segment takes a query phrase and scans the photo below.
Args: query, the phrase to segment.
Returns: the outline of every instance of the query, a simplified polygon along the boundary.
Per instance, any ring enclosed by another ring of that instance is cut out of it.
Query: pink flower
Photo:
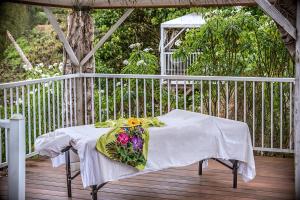
[[[129,140],[129,136],[125,133],[120,133],[117,138],[117,141],[123,145],[126,145],[127,144]]]

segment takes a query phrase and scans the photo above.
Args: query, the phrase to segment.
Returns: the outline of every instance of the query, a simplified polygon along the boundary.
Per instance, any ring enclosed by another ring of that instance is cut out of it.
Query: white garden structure
[[[97,120],[115,119],[121,116],[153,116],[163,114],[174,108],[180,108],[243,121],[247,122],[251,129],[254,149],[261,151],[294,153],[295,163],[295,185],[296,199],[300,199],[300,30],[300,1],[285,1],[298,3],[295,10],[294,22],[292,22],[273,5],[274,0],[217,0],[213,1],[203,0],[139,0],[135,1],[117,0],[112,1],[104,0],[84,0],[80,1],[66,0],[9,0],[19,3],[47,6],[74,8],[76,3],[82,7],[97,8],[143,8],[221,6],[253,6],[257,5],[277,23],[294,42],[293,51],[295,55],[295,78],[239,77],[214,77],[192,76],[167,76],[164,68],[161,75],[132,75],[80,73],[36,80],[31,80],[13,83],[0,84],[0,95],[3,108],[0,119],[11,119],[14,113],[20,113],[25,116],[26,148],[26,156],[29,157],[36,154],[33,148],[34,139],[39,135],[53,130],[57,128],[75,125],[79,117],[76,113],[78,101],[71,101],[73,97],[83,98],[84,108],[80,113],[84,113],[84,123],[92,123]],[[95,52],[127,17],[133,10],[128,10],[120,19],[103,37],[84,58],[77,58],[72,48],[64,36],[57,23],[51,16],[50,12],[45,9],[51,23],[64,45],[65,50],[73,64],[81,68],[92,57]],[[0,155],[4,155],[0,160],[1,167],[12,164],[7,162],[9,157],[8,150],[17,148],[9,148],[8,136],[13,133],[8,123],[14,123],[5,121],[0,123],[1,129],[0,140],[5,141],[5,145],[0,148]],[[76,80],[83,81],[84,90],[80,93],[76,94]],[[91,102],[91,117],[87,116],[88,104]],[[178,89],[178,82],[183,82],[183,88]],[[89,95],[91,90],[91,101],[86,101]],[[270,98],[270,105],[266,105],[266,99]],[[192,86],[187,89],[186,85],[187,81]],[[266,130],[266,122],[270,125],[270,129]],[[170,87],[171,83],[176,83],[175,88]],[[24,152],[18,152],[21,159]],[[275,101],[279,109],[274,109]],[[22,186],[17,191],[24,192]],[[167,83],[161,85],[162,80]],[[260,118],[260,125],[256,124]],[[15,178],[10,175],[9,179]],[[269,113],[267,118],[265,112]],[[258,114],[257,109],[261,108]],[[160,42],[162,47],[164,42]],[[132,97],[132,92],[136,93]],[[280,136],[275,139],[275,135]]]
[[[161,75],[186,75],[188,66],[192,64],[197,58],[200,52],[195,52],[190,54],[186,59],[174,58],[174,52],[177,46],[179,46],[181,41],[180,37],[184,36],[185,32],[192,28],[200,28],[206,22],[201,15],[195,13],[191,13],[169,21],[162,23],[160,29],[161,33],[160,50],[160,57]]]

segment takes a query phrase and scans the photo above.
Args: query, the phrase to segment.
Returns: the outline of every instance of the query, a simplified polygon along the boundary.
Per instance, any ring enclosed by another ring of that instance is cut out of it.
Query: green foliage
[[[150,48],[146,48],[142,51],[142,45],[141,43],[137,43],[135,44],[131,44],[130,46],[133,50],[128,60],[124,60],[123,63],[126,66],[122,69],[122,73],[127,74],[155,74],[157,73],[159,69],[158,60],[156,56],[151,53],[152,49]]]
[[[176,53],[177,57],[184,57],[192,52],[200,52],[197,61],[188,69],[190,74],[196,75],[249,76],[293,76],[293,68],[292,61],[281,39],[275,23],[269,18],[255,8],[248,9],[232,8],[228,9],[214,10],[205,14],[207,23],[198,29],[189,30],[181,46]]]

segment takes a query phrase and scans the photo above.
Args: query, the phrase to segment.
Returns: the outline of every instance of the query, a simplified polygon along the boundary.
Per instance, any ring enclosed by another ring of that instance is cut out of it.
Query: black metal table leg
[[[70,163],[70,154],[69,150],[65,152],[66,171],[67,185],[68,197],[72,197],[71,186],[71,178]]]
[[[199,164],[198,173],[200,175],[202,175],[203,164],[203,160],[201,160],[200,162],[199,160]]]
[[[92,185],[91,188],[92,188],[91,195],[92,200],[97,200],[97,192],[98,190],[97,185]]]
[[[233,172],[233,188],[237,188],[237,182],[238,168],[238,162],[239,161],[235,160],[233,162],[233,170],[232,168]]]

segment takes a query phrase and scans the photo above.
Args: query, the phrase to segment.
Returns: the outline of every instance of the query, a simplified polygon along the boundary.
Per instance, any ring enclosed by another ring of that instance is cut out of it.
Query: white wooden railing
[[[178,58],[177,59],[174,55],[174,52],[164,52],[163,54],[163,58],[161,59],[164,59],[162,63],[161,72],[162,75],[187,75],[189,66],[193,64],[197,59],[200,54],[200,52],[195,52],[188,55],[186,59]]]
[[[8,119],[15,113],[20,113],[26,117],[26,151],[27,157],[34,155],[34,141],[38,136],[62,127],[73,126],[77,124],[78,118],[76,110],[76,102],[71,99],[82,97],[84,101],[83,111],[84,115],[84,123],[88,124],[109,119],[116,119],[120,117],[127,117],[136,116],[140,117],[149,116],[158,116],[176,108],[183,109],[246,122],[249,126],[253,142],[254,149],[259,151],[293,153],[294,146],[293,141],[293,100],[294,78],[225,77],[211,76],[128,75],[116,74],[75,74],[42,79],[0,84],[0,118]],[[8,129],[2,128],[0,136],[1,145],[0,152],[0,160],[1,166],[6,166],[8,149],[7,138]],[[76,94],[76,82],[81,78],[83,85],[83,94]]]
[[[9,130],[7,135],[6,133],[8,158],[9,163],[8,168],[8,195],[9,199],[13,199],[24,200],[25,198],[25,128],[24,117],[21,115],[13,115],[10,120],[0,120],[0,128],[4,128],[7,130]]]

